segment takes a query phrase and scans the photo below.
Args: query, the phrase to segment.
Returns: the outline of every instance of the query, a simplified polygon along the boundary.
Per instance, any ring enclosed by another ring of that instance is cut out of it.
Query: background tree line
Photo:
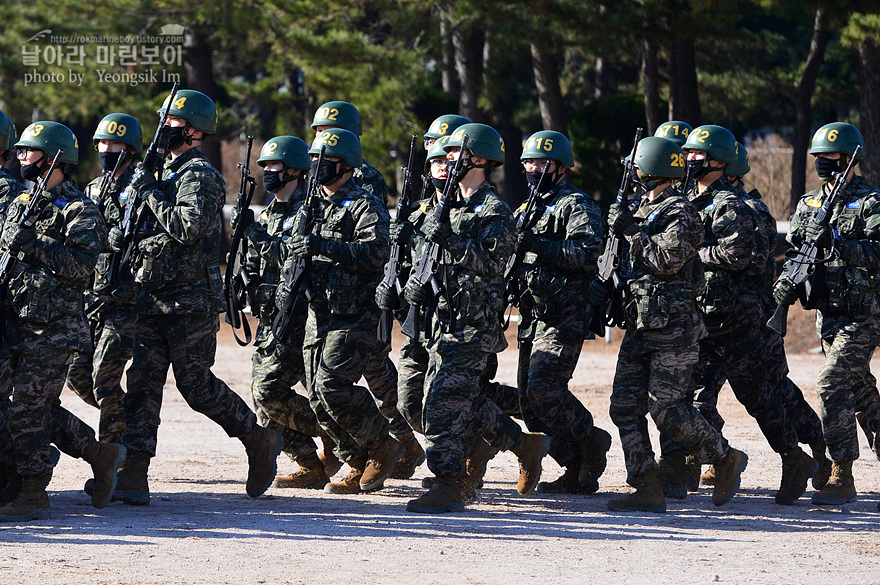
[[[455,112],[496,127],[505,139],[508,171],[498,178],[502,196],[515,205],[525,196],[526,185],[518,163],[523,139],[539,129],[561,130],[571,136],[578,164],[573,173],[576,184],[607,202],[615,193],[620,171],[619,160],[639,125],[651,132],[666,119],[725,125],[746,142],[777,133],[790,147],[790,184],[765,185],[790,203],[805,191],[809,139],[817,126],[836,119],[856,123],[866,137],[868,156],[861,169],[869,182],[880,185],[880,11],[855,0],[625,0],[441,1],[231,0],[221,3],[175,0],[12,1],[0,4],[0,108],[16,121],[19,130],[34,119],[55,119],[71,126],[86,146],[100,117],[115,110],[131,113],[142,122],[147,141],[154,131],[155,113],[171,83],[99,83],[95,70],[134,74],[151,69],[143,63],[97,63],[95,43],[85,44],[85,64],[72,66],[66,62],[25,66],[24,51],[52,44],[46,39],[30,40],[38,31],[51,30],[53,35],[155,35],[168,23],[184,26],[181,61],[160,68],[181,75],[183,86],[205,92],[218,103],[220,130],[204,149],[232,177],[238,139],[250,133],[264,140],[283,132],[311,139],[309,124],[316,106],[331,99],[349,100],[361,110],[365,131],[362,140],[365,156],[382,171],[394,192],[396,171],[406,158],[410,135],[423,133],[434,116]],[[27,72],[69,74],[69,70],[85,73],[84,82],[25,83]],[[96,175],[94,151],[82,148],[79,180]]]

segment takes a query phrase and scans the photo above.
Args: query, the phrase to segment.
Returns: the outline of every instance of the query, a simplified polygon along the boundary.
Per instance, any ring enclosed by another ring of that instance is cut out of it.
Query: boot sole
[[[251,490],[246,489],[247,495],[252,498],[257,498],[263,494],[272,484],[277,474],[277,458],[281,453],[283,446],[283,437],[276,431],[268,431],[274,434],[275,442],[273,449],[274,458],[272,458],[273,464],[273,468],[271,473],[266,481],[255,489]]]
[[[306,484],[291,485],[291,484],[285,482],[273,481],[272,486],[273,487],[281,489],[301,489],[322,490],[329,480],[329,478],[324,480],[319,480]]]
[[[583,481],[579,475],[579,480],[582,485],[588,485],[592,481],[597,481],[604,473],[607,467],[607,453],[610,451],[613,441],[612,435],[603,429],[598,429],[603,431],[607,437],[602,448],[602,457],[606,458],[602,467],[594,477],[587,478]]]
[[[682,487],[667,485],[662,485],[662,490],[665,496],[673,499],[682,500],[686,500],[688,491],[686,487]]]
[[[398,443],[399,447],[396,451],[396,454],[392,456],[392,462],[388,467],[388,472],[368,483],[360,483],[360,489],[364,492],[376,491],[384,487],[384,482],[390,475],[394,471],[394,467],[403,455],[405,451],[405,447],[402,444]]]
[[[832,505],[836,506],[843,505],[847,503],[855,502],[858,498],[857,493],[843,498],[832,498],[824,496],[820,496],[819,494],[812,494],[811,503],[815,505]],[[880,504],[878,504],[878,510],[880,510]]]
[[[439,507],[427,507],[414,504],[411,502],[407,504],[406,509],[408,512],[428,514],[435,514],[464,511],[465,507],[465,503],[451,502]]]
[[[542,473],[542,464],[543,458],[547,456],[551,443],[550,436],[544,435],[540,454],[537,465],[536,476],[533,482],[531,489],[519,493],[525,497],[529,496],[534,493],[540,480]]]
[[[793,505],[806,491],[809,480],[818,470],[818,464],[814,459],[813,464],[803,480],[803,488],[797,495],[792,498],[787,498],[782,500],[777,496],[775,499],[776,503],[780,505]]]
[[[666,505],[651,505],[636,507],[626,507],[618,506],[609,501],[607,504],[607,509],[611,511],[620,512],[638,512],[661,513],[666,513]]]
[[[338,495],[354,495],[362,492],[360,490],[356,491],[345,489],[336,489],[331,487],[329,483],[323,487],[323,491],[326,493]]]
[[[746,469],[748,461],[748,455],[744,452],[740,451],[742,457],[736,476],[736,482],[730,494],[724,498],[717,501],[715,501],[713,493],[713,503],[717,506],[722,506],[728,503],[739,490],[741,482],[741,474]]]
[[[117,476],[118,470],[122,465],[126,457],[127,451],[126,447],[118,443],[118,454],[112,465],[113,471],[111,481],[111,485],[106,497],[101,501],[96,502],[94,498],[94,483],[93,486],[92,503],[95,508],[102,509],[111,501],[114,493],[117,482]]]
[[[150,499],[150,493],[145,494],[137,490],[124,490],[122,491],[116,491],[110,501],[119,501],[127,505],[140,506],[149,505]]]
[[[34,520],[43,520],[51,518],[51,508],[40,508],[31,513],[20,515],[0,515],[0,522],[24,522]]]
[[[399,472],[395,471],[389,477],[393,479],[407,479],[411,478],[414,474],[417,468],[425,462],[426,458],[424,452],[415,463],[410,467],[405,468],[405,470]]]

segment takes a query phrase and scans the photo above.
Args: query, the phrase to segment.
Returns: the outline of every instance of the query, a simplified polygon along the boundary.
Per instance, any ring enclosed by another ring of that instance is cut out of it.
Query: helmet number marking
[[[823,128],[816,132],[815,139],[820,140],[826,139],[830,142],[833,142],[837,140],[839,133],[840,132],[836,129],[829,130],[828,128]]]
[[[702,130],[697,137],[698,142],[705,142],[708,137],[709,137],[710,133],[708,130]]]
[[[182,110],[184,108],[185,102],[187,98],[185,97],[181,97],[174,101],[174,105],[178,110]]]
[[[268,154],[274,154],[274,153],[278,146],[278,142],[274,142],[269,144],[267,150],[268,150]]]
[[[671,155],[671,161],[670,163],[672,167],[685,167],[685,157],[683,154],[673,153]]]
[[[339,135],[334,133],[324,133],[322,136],[322,143],[332,147],[337,145],[338,141]]]
[[[127,131],[127,127],[123,124],[119,124],[115,121],[103,121],[99,127],[99,132],[103,132],[109,134],[114,134],[119,137],[124,137]]]
[[[30,128],[29,133],[33,136],[37,136],[40,134],[44,127],[42,124],[37,124],[35,125],[34,125]]]
[[[318,117],[322,119],[337,121],[339,110],[335,108],[322,107],[324,108],[320,108]]]

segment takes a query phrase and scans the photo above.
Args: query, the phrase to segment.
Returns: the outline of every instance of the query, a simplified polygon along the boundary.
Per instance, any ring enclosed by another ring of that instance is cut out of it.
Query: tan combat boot
[[[340,470],[343,464],[334,453],[335,443],[328,435],[321,435],[320,438],[323,448],[321,452],[319,452],[318,457],[324,465],[324,470],[327,476],[331,478]]]
[[[717,506],[721,506],[729,502],[738,490],[740,485],[741,474],[747,466],[748,456],[744,453],[730,446],[728,452],[724,459],[720,462],[714,465],[715,475],[715,480],[712,498],[713,503]]]
[[[425,460],[425,452],[421,445],[413,433],[408,435],[395,437],[404,447],[404,454],[396,464],[390,477],[396,479],[408,479],[412,477],[415,471]]]
[[[560,477],[553,481],[547,482],[539,482],[536,491],[540,493],[553,494],[562,494],[585,495],[595,493],[599,488],[598,481],[590,486],[584,486],[579,481],[579,472],[580,466],[578,461],[566,467],[564,472]]]
[[[832,472],[832,463],[827,455],[826,442],[822,441],[810,445],[813,458],[818,465],[818,467],[812,478],[812,485],[815,490],[821,490],[827,484]]]
[[[686,454],[680,450],[676,450],[663,455],[658,462],[657,474],[662,489],[665,496],[676,499],[686,499],[687,495],[686,460]]]
[[[93,440],[85,449],[83,459],[90,464],[94,477],[93,491],[91,495],[92,503],[95,508],[101,509],[105,507],[113,495],[117,482],[117,470],[122,466],[126,456],[126,448],[122,445],[114,443],[101,443]]]
[[[339,481],[327,483],[323,488],[326,493],[345,495],[356,494],[361,492],[360,482],[367,462],[363,459],[354,459],[348,462],[350,469],[349,474]]]
[[[852,502],[857,499],[857,493],[854,486],[854,479],[852,475],[852,461],[845,462],[832,462],[832,474],[825,486],[819,491],[814,493],[812,497],[812,503],[818,505],[842,505],[846,503]]]
[[[518,459],[520,469],[516,491],[525,497],[533,493],[539,482],[542,471],[542,460],[548,453],[551,441],[549,436],[542,433],[532,433],[524,431],[511,449]]]
[[[666,512],[665,497],[655,468],[651,468],[640,477],[636,477],[633,482],[636,486],[636,491],[625,496],[609,500],[606,507],[610,510],[621,512],[634,511],[643,512],[662,513]]]
[[[46,478],[42,476],[24,476],[22,480],[20,492],[14,500],[0,508],[0,521],[9,522],[24,522],[32,520],[48,519],[51,514],[51,508],[45,486]]]
[[[704,486],[714,486],[716,478],[714,465],[709,465],[706,471],[700,477],[700,484]]]
[[[471,486],[475,489],[481,489],[483,486],[483,479],[487,469],[488,462],[498,453],[498,449],[496,449],[480,437],[469,443],[469,457],[466,462],[465,469]]]
[[[809,480],[818,469],[818,464],[808,455],[797,447],[781,454],[782,460],[782,478],[780,487],[775,496],[776,502],[781,505],[791,505],[804,494]]]
[[[467,497],[465,493],[470,482],[464,475],[457,477],[437,477],[429,491],[418,498],[408,501],[406,509],[410,512],[434,514],[460,511],[464,509]]]
[[[701,478],[701,465],[694,455],[690,454],[686,455],[685,468],[685,472],[687,488],[687,493],[694,493],[698,492]]]
[[[580,444],[581,465],[579,475],[579,480],[582,485],[588,486],[593,484],[597,484],[599,479],[604,472],[607,465],[607,453],[610,449],[612,442],[611,435],[606,431],[598,427],[594,426],[589,436]]]
[[[330,478],[326,475],[324,465],[316,453],[308,453],[310,454],[298,457],[296,461],[300,467],[297,471],[291,474],[283,476],[276,476],[272,486],[279,488],[322,489],[326,484],[330,482]]]
[[[361,490],[367,492],[382,489],[384,482],[393,471],[396,464],[403,455],[405,448],[401,443],[389,435],[386,439],[375,448],[371,450],[360,481]]]
[[[277,457],[281,452],[283,444],[283,439],[279,432],[256,425],[251,432],[239,439],[245,447],[248,459],[248,475],[246,485],[246,492],[251,498],[256,498],[263,494],[272,483],[277,472]]]
[[[121,501],[129,505],[148,505],[150,498],[147,478],[151,455],[146,452],[135,451],[128,454],[118,474],[115,492],[112,497],[112,501]]]

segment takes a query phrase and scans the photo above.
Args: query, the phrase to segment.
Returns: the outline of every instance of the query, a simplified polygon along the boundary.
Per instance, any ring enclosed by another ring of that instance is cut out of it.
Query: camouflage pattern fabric
[[[12,442],[8,427],[9,409],[12,392],[9,350],[2,341],[2,335],[0,335],[0,467],[11,466],[14,462]],[[0,229],[5,221],[7,207],[24,189],[20,182],[4,167],[0,164]],[[0,326],[0,333],[4,328]]]
[[[353,170],[353,178],[358,187],[366,191],[381,201],[384,206],[387,206],[388,200],[388,190],[386,181],[377,168],[365,160],[361,166]]]
[[[423,413],[425,397],[425,380],[430,358],[428,350],[422,342],[406,337],[400,350],[398,364],[398,386],[397,390],[398,402],[397,408],[404,416],[412,430],[424,435]]]

